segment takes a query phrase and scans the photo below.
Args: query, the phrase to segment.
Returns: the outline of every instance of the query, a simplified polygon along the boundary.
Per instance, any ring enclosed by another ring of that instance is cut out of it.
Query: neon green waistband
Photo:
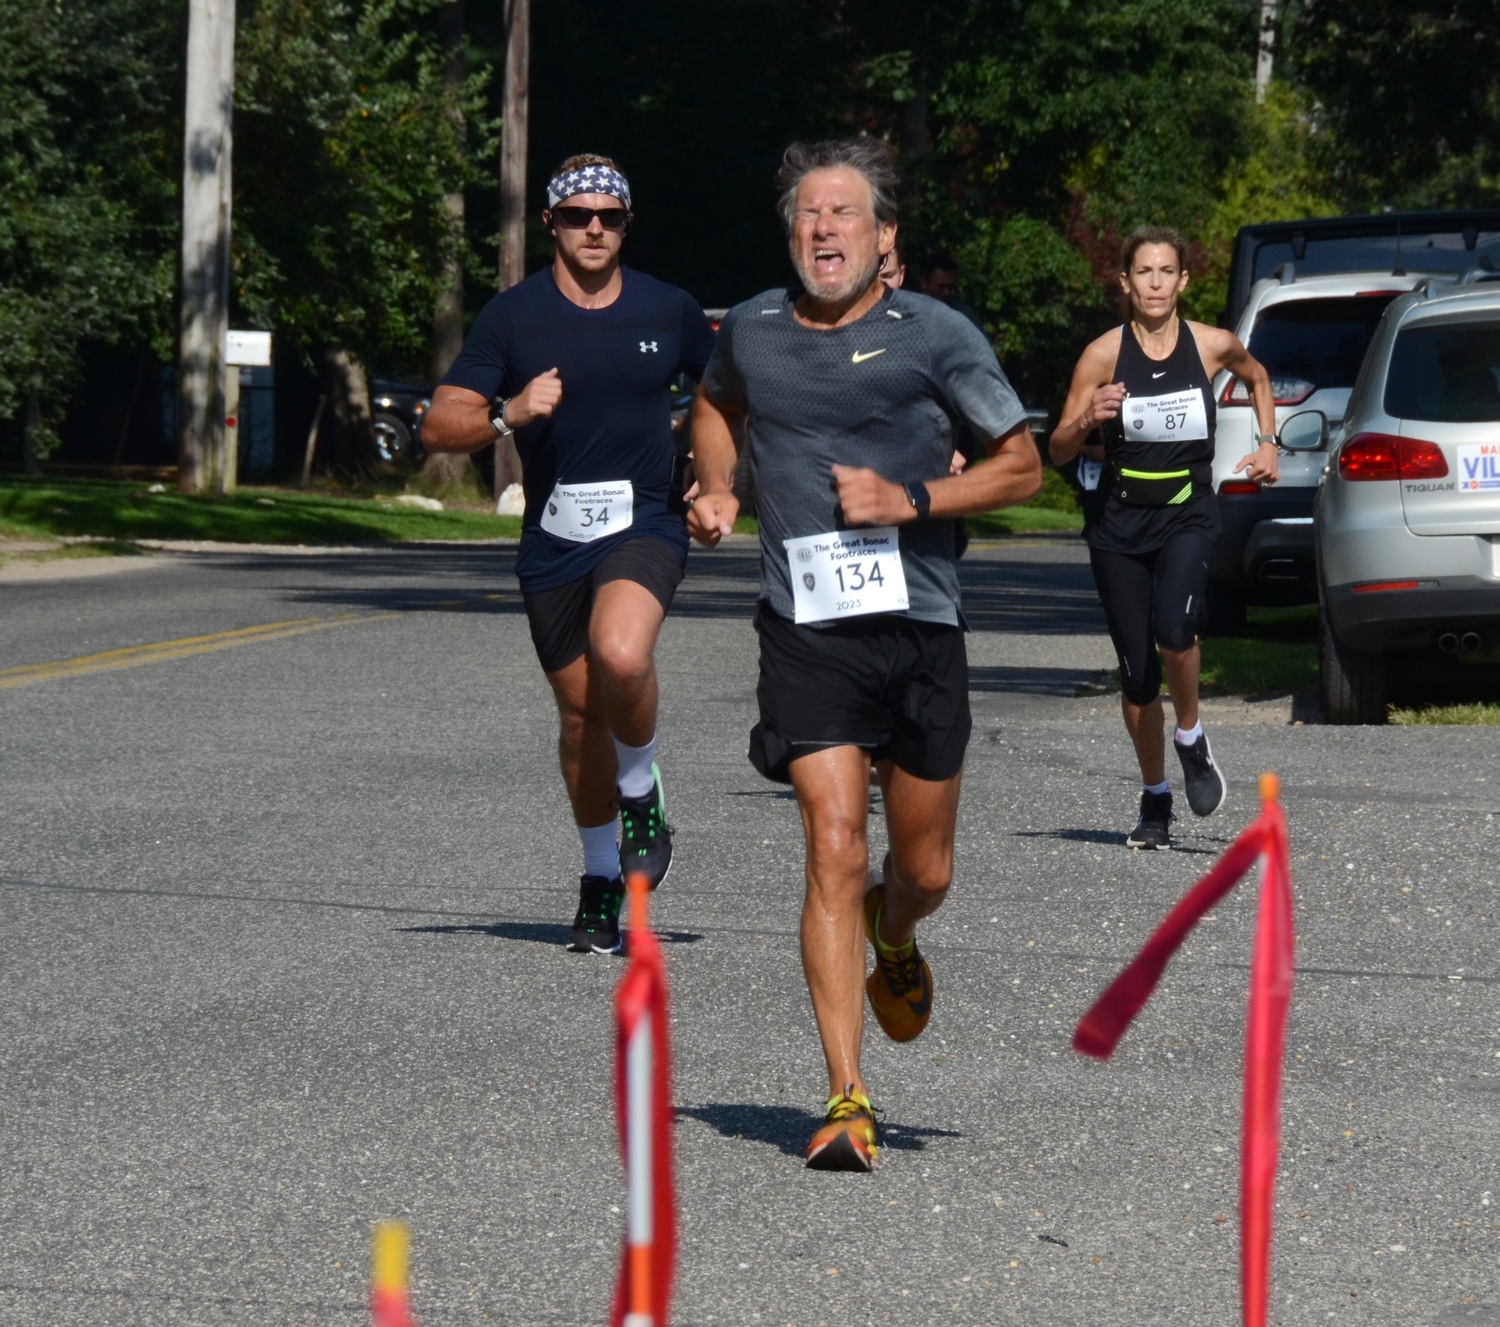
[[[1161,480],[1179,478],[1190,475],[1191,471],[1187,469],[1182,469],[1169,472],[1147,472],[1122,468],[1118,472],[1124,477],[1148,480]]]

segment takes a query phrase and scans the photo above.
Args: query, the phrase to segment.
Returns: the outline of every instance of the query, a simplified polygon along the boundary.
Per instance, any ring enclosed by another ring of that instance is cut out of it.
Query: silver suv
[[[1243,628],[1247,603],[1310,603],[1315,596],[1312,525],[1313,502],[1323,457],[1303,452],[1282,454],[1277,484],[1264,488],[1232,470],[1255,446],[1256,423],[1247,388],[1224,371],[1213,382],[1218,408],[1213,482],[1224,527],[1211,563],[1204,628],[1212,634],[1233,634]],[[1252,287],[1235,333],[1271,376],[1278,428],[1293,412],[1316,408],[1334,425],[1341,419],[1365,352],[1388,303],[1433,275],[1429,273],[1358,272],[1300,277],[1289,262]]]
[[[1391,304],[1377,329],[1323,470],[1314,519],[1320,618],[1321,676],[1325,718],[1332,723],[1384,723],[1389,676],[1500,664],[1500,285],[1475,272],[1459,283],[1434,281]],[[1326,415],[1312,410],[1292,416],[1281,429],[1282,445],[1312,456],[1329,435]]]

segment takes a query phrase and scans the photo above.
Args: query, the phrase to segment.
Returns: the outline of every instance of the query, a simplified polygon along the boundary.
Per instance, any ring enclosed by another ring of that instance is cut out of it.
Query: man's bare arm
[[[422,441],[427,451],[472,454],[495,441],[496,434],[490,423],[491,403],[479,393],[458,386],[440,385],[434,393],[432,404],[423,422]],[[505,403],[505,421],[511,429],[520,429],[536,419],[551,417],[564,393],[557,368],[553,368],[537,376]]]
[[[954,518],[990,511],[1028,501],[1042,488],[1042,466],[1028,424],[1024,422],[988,444],[989,457],[965,468],[962,473],[927,479],[914,475],[910,478],[923,481],[930,499],[929,518]],[[832,469],[845,519],[852,525],[898,525],[919,519],[902,483],[887,480],[871,469],[834,465]]]
[[[694,399],[691,420],[692,449],[697,486],[687,517],[689,535],[710,549],[732,531],[739,504],[733,492],[733,482],[744,425],[744,416],[718,404],[700,387]]]

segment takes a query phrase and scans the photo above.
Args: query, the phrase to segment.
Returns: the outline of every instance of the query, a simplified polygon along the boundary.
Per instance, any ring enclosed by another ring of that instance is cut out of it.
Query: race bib
[[[540,523],[543,529],[556,537],[573,542],[587,543],[629,528],[633,519],[633,485],[629,480],[582,485],[556,485],[547,499]]]
[[[1103,461],[1082,456],[1079,461],[1077,473],[1080,486],[1086,491],[1097,491],[1103,472]]]
[[[1123,422],[1125,438],[1155,442],[1198,441],[1208,439],[1207,417],[1201,388],[1185,392],[1153,397],[1127,398],[1124,404]]]
[[[795,622],[804,623],[846,618],[865,614],[906,611],[909,604],[896,527],[873,527],[864,529],[826,533],[784,541],[791,574]]]

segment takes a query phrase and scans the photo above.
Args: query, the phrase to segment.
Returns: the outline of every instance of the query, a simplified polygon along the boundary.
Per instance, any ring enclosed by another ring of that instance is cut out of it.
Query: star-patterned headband
[[[627,211],[631,209],[631,197],[628,182],[619,171],[604,165],[591,165],[562,173],[552,179],[547,186],[548,209],[555,207],[565,199],[582,194],[599,194],[616,197],[623,203]]]

